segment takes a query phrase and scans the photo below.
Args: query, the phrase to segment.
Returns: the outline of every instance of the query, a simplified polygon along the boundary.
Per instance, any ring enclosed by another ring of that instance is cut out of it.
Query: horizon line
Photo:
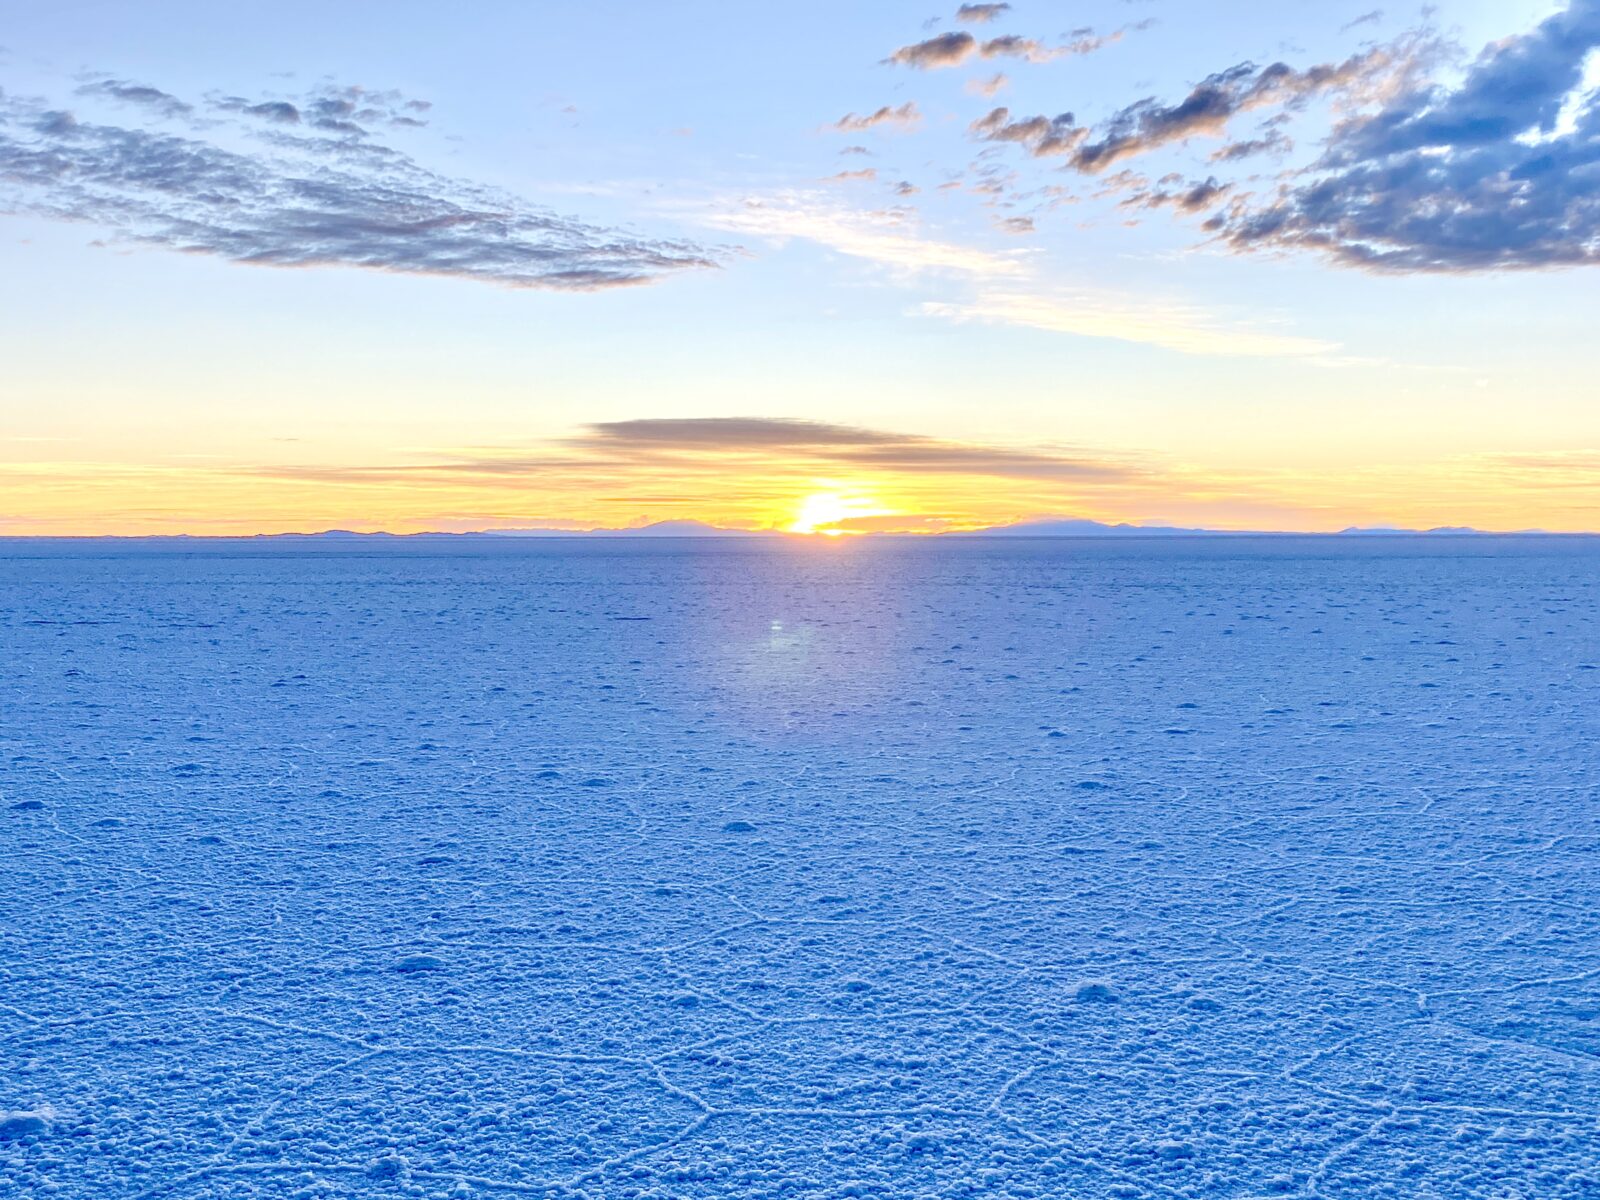
[[[1255,537],[1294,538],[1407,537],[1450,538],[1600,538],[1600,530],[1489,529],[1461,526],[1440,526],[1423,529],[1385,526],[1353,526],[1335,530],[1238,529],[1119,524],[1084,521],[1023,522],[961,530],[823,530],[806,532],[767,527],[754,529],[712,526],[696,522],[665,521],[641,526],[570,529],[547,527],[492,528],[468,530],[366,531],[337,528],[247,533],[141,533],[69,534],[0,532],[0,541],[71,542],[180,540],[230,542],[321,539],[328,540],[465,538],[503,540],[623,539],[674,540],[688,541],[766,539],[822,541],[905,539],[936,539],[1093,540]],[[686,532],[662,527],[682,524],[696,526]]]

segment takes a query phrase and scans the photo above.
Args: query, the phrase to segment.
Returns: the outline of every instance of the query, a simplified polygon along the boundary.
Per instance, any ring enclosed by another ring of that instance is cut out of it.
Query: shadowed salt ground
[[[1600,551],[1574,542],[1381,539],[1103,543],[392,543],[385,546],[0,546],[0,1196],[107,1198],[480,1196],[697,1197],[1581,1197],[1600,1193]]]

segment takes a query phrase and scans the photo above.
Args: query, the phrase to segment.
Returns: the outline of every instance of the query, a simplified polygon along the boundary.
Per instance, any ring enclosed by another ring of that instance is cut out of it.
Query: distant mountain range
[[[1060,537],[1188,536],[1212,534],[1222,531],[1157,525],[1109,524],[1086,519],[1062,518],[1013,523],[966,532],[944,535],[955,537]]]
[[[588,530],[514,529],[485,531],[483,536],[520,537],[747,537],[773,536],[777,531],[765,530],[759,531],[719,527],[701,521],[686,520],[666,520],[637,527],[620,529],[596,528]]]
[[[1088,538],[1203,536],[1494,536],[1490,532],[1462,526],[1446,526],[1422,530],[1387,527],[1350,527],[1333,534],[1295,534],[1278,531],[1241,531],[1160,525],[1112,524],[1077,518],[1051,518],[934,535],[957,538],[1014,538],[1029,537]],[[776,530],[746,530],[721,527],[693,520],[662,521],[637,528],[576,531],[536,529],[487,531],[483,536],[534,537],[550,536],[665,537],[754,537],[795,536]],[[1518,534],[1543,534],[1543,530],[1521,530]],[[875,534],[866,536],[925,536],[914,535]]]
[[[1389,527],[1351,527],[1326,535],[1264,530],[1246,531],[1160,525],[1110,524],[1086,519],[1052,518],[929,535],[864,534],[868,537],[927,536],[962,539],[989,538],[1139,538],[1204,537],[1368,537],[1599,536],[1595,534],[1552,534],[1545,530],[1487,531],[1461,526],[1444,526],[1421,530]],[[722,527],[695,520],[666,520],[637,527],[578,530],[535,527],[462,532],[370,533],[337,529],[317,532],[248,535],[240,538],[213,538],[206,535],[147,535],[137,541],[167,538],[194,540],[360,540],[406,538],[463,538],[486,539],[551,538],[779,538],[801,536],[774,529],[751,530]]]
[[[512,528],[475,531],[425,531],[403,534],[382,531],[368,532],[334,529],[324,531],[245,535],[241,539],[277,540],[282,539],[352,540],[406,538],[509,538],[678,537],[759,537],[780,535],[777,530],[750,530],[720,527],[696,520],[667,520],[636,527],[616,528],[567,529],[544,527]],[[207,535],[147,535],[147,536],[190,538]]]
[[[1443,526],[1420,530],[1390,527],[1349,527],[1331,534],[1287,533],[1283,531],[1260,530],[1244,531],[1158,525],[1110,524],[1082,519],[1050,519],[997,526],[949,536],[976,537],[1120,537],[1207,536],[1507,536],[1508,534],[1462,526]],[[1546,534],[1542,529],[1514,531],[1515,535]]]

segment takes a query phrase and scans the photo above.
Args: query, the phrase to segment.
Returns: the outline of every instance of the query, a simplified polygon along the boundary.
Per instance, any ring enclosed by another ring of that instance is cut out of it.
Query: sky
[[[0,48],[0,534],[116,534],[629,527],[667,519],[808,532],[936,532],[1046,518],[1306,532],[1375,525],[1600,531],[1600,417],[1595,340],[1600,258],[1600,0],[1475,0],[1373,9],[1370,0],[932,4],[545,3],[228,5],[10,0]]]

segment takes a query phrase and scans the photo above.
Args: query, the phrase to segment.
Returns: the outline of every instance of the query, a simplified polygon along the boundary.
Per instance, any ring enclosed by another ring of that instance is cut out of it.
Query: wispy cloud
[[[982,40],[965,31],[948,32],[896,49],[886,61],[920,70],[929,70],[959,66],[973,59],[1015,58],[1034,63],[1042,63],[1065,57],[1089,54],[1122,39],[1126,32],[1121,30],[1102,36],[1086,31],[1080,32],[1065,42],[1051,45],[1036,39],[1015,35],[1004,35]]]
[[[859,498],[862,503],[824,506],[832,518],[894,516],[884,527],[927,530],[1007,519],[1035,510],[1121,511],[1117,500],[1157,489],[1167,475],[1146,455],[1098,453],[1051,440],[1015,445],[905,432],[825,420],[749,415],[602,421],[530,444],[423,450],[369,459],[272,463],[176,462],[132,468],[125,464],[64,461],[0,464],[0,508],[28,513],[32,532],[108,532],[351,527],[409,529],[542,525],[619,527],[672,516],[750,528],[793,525],[819,491]]]
[[[796,238],[817,243],[837,252],[906,272],[939,271],[979,277],[1021,276],[1027,268],[1014,254],[1003,254],[923,236],[913,213],[905,209],[865,210],[845,206],[820,193],[794,190],[717,202],[700,218],[714,228],[780,243]]]
[[[592,454],[618,452],[630,455],[692,454],[782,456],[787,460],[805,459],[808,471],[821,464],[842,471],[898,472],[981,475],[1032,478],[1119,479],[1132,474],[1131,468],[1104,460],[1051,449],[1026,450],[952,441],[804,419],[756,417],[648,419],[593,424],[570,444]]]
[[[40,101],[0,93],[0,211],[91,223],[130,241],[256,265],[295,267],[339,265],[478,280],[520,287],[585,290],[651,282],[673,273],[716,265],[717,254],[692,242],[646,237],[552,213],[519,197],[429,171],[404,152],[373,140],[373,130],[419,124],[428,105],[392,94],[329,86],[296,101],[214,98],[208,107],[216,120],[264,123],[274,131],[294,127],[302,133],[265,132],[248,151],[222,146],[206,123],[188,121],[182,133],[131,121],[91,120]],[[136,115],[165,122],[191,116],[195,107],[153,86],[112,79],[86,84],[78,93],[85,100],[112,102]]]
[[[1220,147],[1208,156],[1212,163],[1233,163],[1260,155],[1282,155],[1294,150],[1294,142],[1279,130],[1273,129],[1259,137],[1232,142]]]
[[[1142,469],[1131,462],[1049,446],[1019,448],[950,440],[801,418],[745,417],[657,418],[595,423],[570,436],[527,450],[484,451],[437,457],[425,462],[376,466],[282,466],[259,468],[257,474],[330,483],[444,485],[472,481],[487,487],[522,486],[535,479],[541,487],[560,488],[563,480],[593,486],[599,479],[614,487],[624,479],[727,479],[755,472],[770,478],[963,476],[1110,485],[1140,477]]]
[[[242,532],[299,528],[467,529],[505,526],[620,527],[671,516],[747,527],[789,525],[807,497],[824,488],[876,501],[851,528],[929,531],[1053,515],[1127,522],[1157,513],[1173,523],[1257,528],[1337,529],[1350,524],[1472,524],[1482,528],[1595,529],[1600,507],[1600,449],[1455,456],[1431,461],[1337,469],[1208,467],[1204,470],[1145,453],[1112,454],[1059,444],[1005,445],[903,433],[826,421],[764,417],[707,417],[604,422],[531,446],[444,451],[377,463],[133,464],[68,460],[0,464],[0,500],[14,517],[0,521],[15,533]]]
[[[1579,488],[1600,492],[1600,447],[1544,452],[1510,452],[1486,456],[1479,460],[1487,468],[1506,470],[1535,486],[1561,488]]]
[[[989,289],[967,303],[924,302],[919,312],[948,320],[1021,326],[1049,332],[1154,345],[1183,353],[1210,356],[1278,357],[1319,357],[1337,352],[1336,343],[1223,323],[1203,310],[1175,303],[1121,300],[1101,293],[1076,293],[1060,289],[1041,288],[1029,290]]]
[[[798,238],[887,268],[901,286],[920,286],[924,276],[942,276],[975,289],[971,297],[959,300],[931,299],[918,303],[915,312],[954,321],[1015,325],[1057,333],[1142,343],[1184,353],[1209,355],[1329,357],[1339,349],[1334,343],[1219,320],[1198,307],[1163,299],[1144,299],[1093,288],[1066,289],[1042,279],[1039,257],[1026,249],[994,251],[925,236],[911,209],[860,210],[815,192],[787,192],[719,204],[701,218],[719,229],[780,243]],[[1034,228],[1028,216],[1001,217],[1001,232],[1024,235]],[[1150,203],[1198,203],[1192,190],[1167,197]]]
[[[964,90],[970,94],[991,98],[1007,87],[1009,83],[1009,77],[1001,71],[987,78],[969,80],[964,86]]]
[[[882,106],[873,112],[865,114],[849,113],[832,124],[831,128],[843,132],[858,132],[883,127],[910,129],[919,125],[923,118],[916,104],[909,101],[898,106]]]

